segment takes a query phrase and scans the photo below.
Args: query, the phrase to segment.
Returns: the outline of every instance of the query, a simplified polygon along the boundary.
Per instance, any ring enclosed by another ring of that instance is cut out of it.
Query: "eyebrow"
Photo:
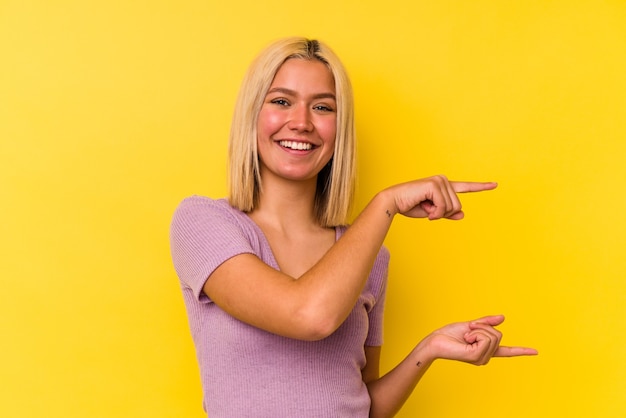
[[[293,96],[297,96],[297,92],[293,90],[287,88],[279,87],[275,87],[267,91],[268,95],[272,93],[280,93],[289,95]],[[314,99],[320,99],[329,98],[335,100],[336,100],[336,98],[335,94],[328,92],[324,92],[322,93],[315,94],[311,97]]]

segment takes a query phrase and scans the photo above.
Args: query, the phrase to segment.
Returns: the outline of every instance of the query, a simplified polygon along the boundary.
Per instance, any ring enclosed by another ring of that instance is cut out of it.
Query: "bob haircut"
[[[268,90],[278,70],[287,59],[317,60],[325,64],[333,75],[337,102],[336,135],[334,153],[330,161],[318,174],[315,201],[315,216],[322,227],[331,227],[346,224],[354,196],[356,166],[356,145],[354,121],[354,102],[351,84],[346,71],[339,59],[329,47],[319,41],[298,37],[292,37],[276,41],[263,50],[251,64],[243,80],[234,110],[229,141],[229,203],[234,207],[244,212],[251,212],[258,206],[260,192],[262,188],[259,166],[259,157],[257,147],[257,126],[258,116]]]

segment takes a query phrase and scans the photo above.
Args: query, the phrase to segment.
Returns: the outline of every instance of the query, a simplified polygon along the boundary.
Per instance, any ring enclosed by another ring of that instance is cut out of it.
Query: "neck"
[[[295,231],[319,226],[314,211],[314,204],[316,188],[316,178],[304,182],[278,181],[264,181],[262,191],[259,197],[259,205],[249,216],[259,224],[282,231]]]

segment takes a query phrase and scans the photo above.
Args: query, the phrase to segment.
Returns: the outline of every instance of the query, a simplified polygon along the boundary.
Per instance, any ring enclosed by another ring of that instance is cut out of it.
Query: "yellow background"
[[[461,222],[397,220],[387,240],[392,256],[383,363],[385,371],[402,358],[423,335],[446,323],[494,313],[506,313],[504,344],[531,345],[541,350],[537,358],[497,359],[480,368],[458,363],[436,362],[402,411],[400,417],[621,417],[626,415],[626,287],[624,283],[626,220],[626,3],[622,1],[336,1],[70,1],[0,0],[0,330],[0,417],[202,417],[201,396],[196,361],[177,280],[169,259],[168,228],[172,212],[182,198],[193,193],[219,197],[225,194],[226,142],[234,100],[243,74],[252,57],[271,40],[290,34],[317,37],[328,42],[345,61],[356,90],[360,177],[357,206],[361,208],[377,190],[395,182],[442,173],[454,179],[499,181],[498,191],[463,197],[467,218]]]

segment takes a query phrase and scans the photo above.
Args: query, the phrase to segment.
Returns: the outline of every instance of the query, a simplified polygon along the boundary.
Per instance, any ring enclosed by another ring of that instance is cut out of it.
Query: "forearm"
[[[345,234],[318,263],[300,279],[298,285],[305,288],[305,294],[314,295],[315,299],[306,298],[305,302],[311,309],[305,308],[308,313],[315,315],[319,312],[327,313],[326,309],[331,309],[328,317],[324,315],[324,320],[333,327],[339,326],[347,316],[363,287],[367,279],[370,270],[396,213],[400,213],[408,217],[435,219],[445,218],[455,220],[462,219],[464,215],[457,194],[463,192],[474,192],[496,188],[496,183],[450,182],[443,176],[434,176],[427,179],[418,180],[394,186],[378,193]]]
[[[370,418],[380,418],[393,417],[401,408],[407,400],[421,379],[434,361],[434,358],[428,354],[425,348],[420,344],[400,363],[396,367],[380,378],[367,383],[367,385],[371,400]]]
[[[339,326],[348,315],[362,291],[380,249],[393,219],[394,212],[392,200],[384,191],[374,197],[345,233],[317,264],[294,283],[301,288],[306,297],[306,305],[313,315],[327,315],[334,326]]]

